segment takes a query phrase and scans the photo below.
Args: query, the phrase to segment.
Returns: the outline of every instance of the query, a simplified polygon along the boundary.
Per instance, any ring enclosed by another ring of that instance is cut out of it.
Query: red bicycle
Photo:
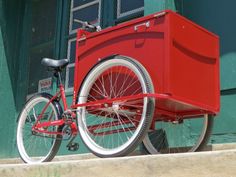
[[[83,29],[78,30],[76,49],[76,55],[74,81],[73,102],[71,106],[67,104],[64,87],[61,77],[61,72],[69,63],[68,59],[58,60],[44,58],[41,63],[49,68],[57,79],[59,91],[53,96],[47,93],[41,93],[34,96],[28,101],[20,114],[17,129],[17,145],[21,158],[28,163],[35,163],[53,160],[63,140],[69,140],[67,147],[71,150],[77,150],[79,145],[73,141],[78,133],[89,150],[99,157],[113,157],[126,155],[133,151],[143,140],[143,148],[149,153],[162,153],[185,152],[201,150],[208,141],[212,127],[213,118],[219,111],[219,68],[218,37],[175,13],[171,11],[166,11],[138,19],[98,32],[95,26],[85,24]]]

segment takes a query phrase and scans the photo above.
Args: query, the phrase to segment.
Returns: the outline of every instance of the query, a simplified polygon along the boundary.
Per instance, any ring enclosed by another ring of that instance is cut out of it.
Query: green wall
[[[199,1],[191,0],[184,0],[183,5],[182,14],[193,21],[220,36],[220,69],[221,91],[221,110],[220,114],[216,118],[214,126],[214,131],[212,137],[212,143],[232,142],[236,142],[236,108],[235,110],[236,102],[236,38],[236,25],[235,21],[236,17],[235,6],[236,8],[236,0],[229,0],[225,1],[219,0],[197,0]]]
[[[0,129],[1,133],[0,140],[0,158],[7,157],[11,157],[16,155],[15,141],[16,114],[15,100],[17,87],[17,81],[19,61],[18,58],[19,54],[20,30],[20,6],[21,2],[16,0],[6,1],[0,0],[0,106],[1,120]]]
[[[174,0],[144,0],[145,9],[144,11],[144,15],[152,14],[153,13],[167,9],[172,9],[170,10],[176,11],[176,7],[175,2]]]
[[[211,138],[211,143],[215,143],[236,142],[236,108],[235,110],[236,102],[236,44],[236,22],[235,24],[236,14],[235,10],[236,4],[236,0],[229,0],[225,1],[219,0],[145,0],[145,15],[158,11],[166,9],[170,9],[175,10],[187,18],[202,26],[210,31],[216,33],[220,38],[220,59],[221,101],[221,111],[215,120],[213,134]]]
[[[236,103],[236,36],[236,22],[235,24],[236,14],[235,10],[236,4],[236,0],[229,0],[222,2],[222,0],[174,0],[145,0],[145,10],[144,14],[147,14],[162,10],[166,8],[176,10],[183,15],[195,22],[220,36],[221,70],[221,113],[217,117],[215,122],[213,135],[211,141],[213,143],[236,142],[236,111],[235,107]],[[24,22],[23,20],[27,11],[24,0],[0,0],[0,107],[1,119],[0,130],[1,134],[0,139],[0,158],[11,157],[17,156],[17,152],[15,144],[15,136],[16,122],[18,111],[24,103],[27,89],[27,53],[26,55],[28,41],[24,40],[27,33],[27,21]],[[115,12],[112,12],[112,8],[108,8],[109,10],[103,12],[102,17],[109,19],[101,21],[103,26],[110,26],[115,24]],[[106,0],[101,1],[110,3],[106,6],[112,7],[115,6],[114,1]],[[76,154],[88,151],[81,142],[81,149]],[[60,152],[62,154],[67,153],[64,143]],[[68,100],[71,100],[71,96],[68,94]]]
[[[9,72],[7,64],[6,55],[4,46],[3,41],[3,34],[0,26],[0,84],[0,100],[1,118],[0,131],[1,129],[0,143],[1,141],[0,150],[0,157],[4,157],[11,156],[13,152],[12,153],[12,148],[14,143],[14,139],[15,115],[15,111],[14,100],[12,90],[12,86],[10,81]]]
[[[220,61],[221,97],[221,110],[220,114],[216,117],[214,125],[213,133],[211,138],[210,143],[223,143],[236,142],[236,108],[235,110],[236,102],[236,35],[236,23],[234,22],[236,18],[236,12],[233,10],[236,6],[236,0],[228,0],[223,3],[222,0],[178,0],[145,0],[145,9],[144,13],[145,15],[166,9],[170,9],[174,10],[198,24],[220,36]],[[86,151],[82,144],[82,151]],[[69,99],[72,97],[68,97]]]

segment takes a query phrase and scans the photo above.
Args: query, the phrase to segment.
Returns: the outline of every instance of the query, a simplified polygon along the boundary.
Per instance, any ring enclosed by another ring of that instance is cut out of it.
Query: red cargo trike
[[[69,150],[77,150],[79,145],[73,141],[78,133],[89,150],[100,157],[108,157],[123,156],[129,154],[143,141],[143,149],[152,154],[159,153],[187,152],[201,150],[208,140],[210,135],[214,116],[219,112],[220,105],[219,98],[219,41],[218,37],[172,11],[167,10],[112,27],[98,32],[93,32],[97,28],[88,24],[78,30],[76,48],[76,57],[74,79],[73,104],[68,108],[60,72],[68,65],[68,59],[58,60],[44,58],[41,62],[54,72],[54,76],[58,79],[59,91],[53,96],[46,93],[37,94],[27,102],[19,117],[17,132],[17,145],[21,158],[28,163],[36,163],[50,160],[56,155],[62,140],[66,139],[70,140],[67,146]]]

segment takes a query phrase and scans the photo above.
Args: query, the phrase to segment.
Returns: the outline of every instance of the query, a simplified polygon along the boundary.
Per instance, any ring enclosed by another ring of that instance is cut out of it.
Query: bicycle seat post
[[[54,75],[57,79],[57,86],[60,90],[61,97],[65,112],[67,110],[68,110],[67,102],[66,99],[64,86],[62,82],[61,72],[62,71],[58,70],[54,73]]]
[[[60,71],[56,71],[54,75],[57,79],[57,82],[58,88],[61,84],[62,86],[62,80]]]

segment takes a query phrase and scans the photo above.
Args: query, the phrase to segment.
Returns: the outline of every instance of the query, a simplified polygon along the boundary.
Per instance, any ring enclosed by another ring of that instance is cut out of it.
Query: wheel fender
[[[52,103],[54,105],[59,116],[58,115],[58,119],[61,119],[62,118],[63,110],[61,105],[58,100],[53,100]],[[38,93],[36,94],[29,99],[25,104],[27,104],[30,100],[36,98],[34,97],[40,96],[50,99],[54,98],[53,97],[51,94],[47,93]],[[18,118],[17,116],[16,122],[20,121],[19,120],[19,119],[21,112],[18,114]]]
[[[76,102],[78,102],[78,96],[80,92],[82,86],[84,82],[88,75],[95,67],[103,62],[107,61],[108,60],[114,59],[121,58],[132,61],[132,62],[136,63],[139,67],[144,68],[144,66],[136,60],[133,58],[119,54],[113,54],[108,56],[98,59],[100,60],[87,72],[87,73],[82,82],[82,83],[79,88],[76,98]]]

